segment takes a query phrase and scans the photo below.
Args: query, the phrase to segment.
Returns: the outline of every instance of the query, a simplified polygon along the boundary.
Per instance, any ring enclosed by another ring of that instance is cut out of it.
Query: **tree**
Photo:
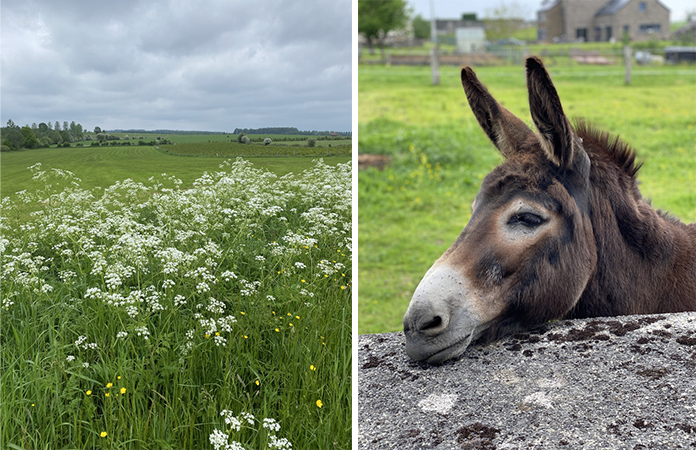
[[[486,17],[484,20],[486,27],[486,38],[491,41],[496,41],[510,38],[519,30],[524,29],[525,25],[524,17],[527,15],[525,8],[516,2],[508,4],[503,2],[497,6],[486,11]]]
[[[412,25],[414,33],[414,37],[418,39],[430,39],[431,35],[431,25],[430,21],[426,20],[419,14],[412,19]]]
[[[240,132],[237,139],[239,143],[243,143],[243,138],[246,136],[244,132]]]
[[[97,134],[102,133],[102,131],[100,127],[98,126],[97,125],[94,129],[94,133]]]
[[[57,121],[56,121],[54,126],[54,130],[59,132],[61,131],[61,127],[59,122]]]
[[[383,41],[389,31],[402,28],[405,26],[408,17],[406,0],[358,0],[358,31],[364,35],[368,42],[370,48],[370,52],[374,54],[374,45],[378,44],[383,52]]]
[[[8,121],[8,128],[3,129],[2,136],[2,145],[6,146],[12,150],[18,150],[22,148],[25,140],[23,135],[20,131],[20,129],[12,124],[11,128]]]
[[[24,140],[22,147],[26,148],[39,148],[40,144],[37,138],[32,129],[28,126],[24,126],[20,130]]]

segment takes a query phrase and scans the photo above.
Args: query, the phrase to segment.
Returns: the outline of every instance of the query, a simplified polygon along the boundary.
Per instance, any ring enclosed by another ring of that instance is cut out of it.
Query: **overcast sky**
[[[234,129],[285,126],[308,130],[351,131],[351,0],[118,0],[1,0],[1,99],[0,120],[3,126],[11,119],[19,126],[33,123],[75,121],[91,131],[96,125],[106,129],[128,128],[230,131]]]
[[[528,20],[535,19],[537,11],[543,2],[542,0],[434,0],[435,13],[437,17],[448,18],[459,18],[463,12],[475,12],[479,18],[487,16],[487,12],[493,8],[502,4],[509,6],[516,4],[523,12]],[[692,0],[660,0],[671,12],[670,21],[681,21],[686,20],[686,12],[696,10],[696,3]],[[430,19],[430,0],[408,0],[409,4],[413,7],[416,14],[419,14],[426,19]]]

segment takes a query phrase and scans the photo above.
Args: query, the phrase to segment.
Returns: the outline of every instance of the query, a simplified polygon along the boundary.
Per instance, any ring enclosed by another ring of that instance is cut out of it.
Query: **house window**
[[[601,29],[600,27],[596,27],[594,30],[594,41],[599,42],[597,41],[601,41]]]
[[[644,13],[645,12],[647,11],[647,6],[645,2],[640,2],[639,5],[639,11]]]
[[[546,30],[542,28],[539,28],[538,31],[538,40],[543,41],[546,39]]]
[[[661,28],[659,24],[647,24],[643,25],[640,25],[639,30],[640,33],[643,34],[660,33]]]
[[[610,41],[612,38],[612,27],[606,27],[606,41]]]
[[[579,28],[581,29],[576,29],[576,39],[581,40],[584,42],[587,41],[587,29],[585,28]]]
[[[546,20],[546,16],[545,12],[541,12],[540,14],[539,12],[539,21],[540,23],[544,23]]]
[[[623,28],[623,33],[626,34],[630,34],[630,26],[628,25],[624,25]]]

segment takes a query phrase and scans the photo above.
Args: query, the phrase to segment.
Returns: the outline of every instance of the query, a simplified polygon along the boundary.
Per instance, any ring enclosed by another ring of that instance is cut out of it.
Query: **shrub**
[[[309,147],[315,147],[316,143],[316,139],[312,138],[310,138],[309,140],[308,138],[307,145]]]
[[[263,142],[264,142],[264,145],[270,145],[272,141],[270,138],[265,138]]]

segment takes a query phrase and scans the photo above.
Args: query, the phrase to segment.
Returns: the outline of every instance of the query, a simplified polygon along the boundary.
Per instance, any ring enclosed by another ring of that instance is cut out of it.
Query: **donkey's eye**
[[[508,223],[510,225],[521,225],[529,228],[533,228],[538,226],[544,223],[545,221],[541,216],[531,213],[520,213],[512,216]]]

